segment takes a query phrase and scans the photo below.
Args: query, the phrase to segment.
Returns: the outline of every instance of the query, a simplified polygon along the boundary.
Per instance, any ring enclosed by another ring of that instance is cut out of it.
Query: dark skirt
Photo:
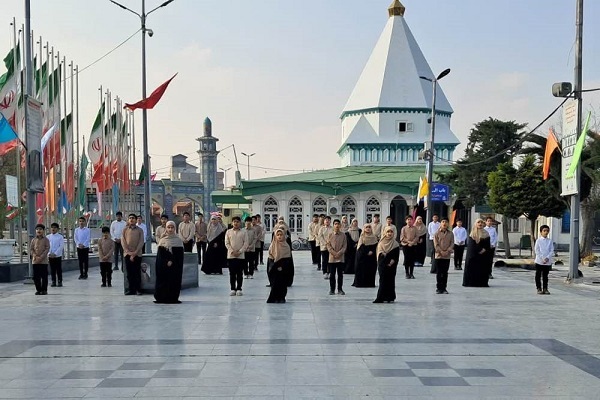
[[[399,254],[399,248],[396,248],[386,255],[380,255],[378,259],[379,284],[379,288],[375,302],[390,302],[396,300],[395,285],[395,281],[398,262]],[[389,265],[391,260],[394,261],[392,265]]]
[[[355,274],[356,252],[357,252],[356,247],[358,242],[353,241],[349,233],[346,233],[347,248],[345,254],[345,267],[344,274]],[[361,231],[359,230],[359,236]]]
[[[376,287],[375,282],[377,271],[377,265],[376,252],[377,244],[366,246],[361,246],[356,253],[355,276],[353,286],[358,287]],[[370,251],[373,255],[368,255]]]
[[[489,266],[491,254],[490,247],[490,238],[482,239],[478,244],[470,236],[467,241],[467,250],[463,278],[463,286],[472,287],[488,287],[489,275]],[[479,254],[482,250],[486,250],[483,254]]]
[[[225,231],[216,238],[208,243],[206,252],[203,258],[203,264],[200,270],[206,274],[222,274],[222,268],[226,267],[227,251],[224,243]]]
[[[419,237],[419,242],[415,247],[415,263],[418,264],[423,265],[426,257],[427,238],[427,234],[423,235]]]
[[[180,303],[179,298],[181,289],[183,269],[184,250],[183,247],[174,247],[170,253],[165,247],[158,247],[155,267],[156,279],[154,296],[157,303],[173,304]],[[173,264],[170,266],[167,265],[169,261]]]
[[[289,273],[293,273],[293,263],[291,257],[289,258],[284,258],[275,262],[270,257],[267,262],[267,272],[271,288],[267,303],[278,303],[285,302],[285,298],[287,293],[287,288],[290,281]]]

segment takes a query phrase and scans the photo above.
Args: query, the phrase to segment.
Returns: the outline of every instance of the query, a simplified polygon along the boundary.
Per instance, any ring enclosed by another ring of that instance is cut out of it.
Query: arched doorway
[[[397,227],[399,232],[401,227],[405,224],[405,219],[409,212],[408,206],[406,200],[401,196],[397,196],[390,202],[390,211],[389,216],[392,216],[393,222]],[[384,217],[382,215],[382,220]]]

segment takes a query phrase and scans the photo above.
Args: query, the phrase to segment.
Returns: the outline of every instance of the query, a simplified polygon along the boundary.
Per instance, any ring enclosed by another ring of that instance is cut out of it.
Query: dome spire
[[[406,9],[399,0],[393,0],[393,2],[392,3],[388,9],[389,17],[400,16],[404,16],[405,11]]]

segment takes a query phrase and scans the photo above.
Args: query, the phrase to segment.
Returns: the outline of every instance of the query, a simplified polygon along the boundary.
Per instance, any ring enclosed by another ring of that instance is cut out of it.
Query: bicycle
[[[292,250],[306,250],[310,249],[310,246],[307,239],[300,237],[292,242]]]

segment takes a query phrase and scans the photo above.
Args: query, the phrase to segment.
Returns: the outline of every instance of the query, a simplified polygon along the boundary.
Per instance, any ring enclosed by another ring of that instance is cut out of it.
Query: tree
[[[453,192],[464,205],[470,208],[477,204],[486,204],[488,194],[488,174],[496,170],[498,165],[509,161],[521,149],[521,140],[526,124],[521,124],[514,121],[501,121],[491,117],[476,124],[470,133],[464,157],[456,163],[448,173],[442,174],[441,179],[452,187]],[[507,229],[503,229],[503,238],[506,256],[510,258],[510,247]],[[507,226],[508,218],[503,216],[502,223]]]
[[[511,218],[519,218],[522,214],[529,220],[531,243],[535,243],[536,221],[540,216],[553,217],[561,217],[565,209],[564,203],[555,196],[554,187],[542,179],[542,167],[534,155],[528,155],[523,158],[519,167],[515,168],[511,162],[500,164],[496,170],[488,175],[489,196],[488,201],[491,207],[496,211]]]

